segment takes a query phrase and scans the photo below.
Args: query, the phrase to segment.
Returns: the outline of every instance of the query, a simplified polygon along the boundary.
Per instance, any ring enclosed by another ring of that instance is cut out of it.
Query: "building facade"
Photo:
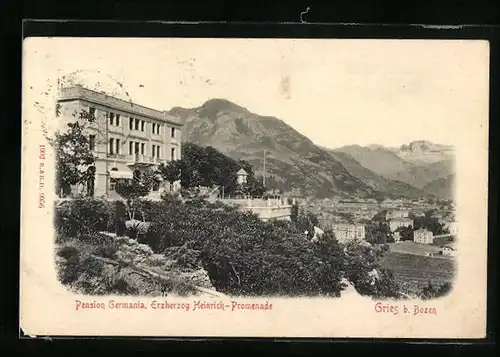
[[[332,230],[335,236],[340,243],[345,243],[354,239],[361,240],[365,240],[365,226],[357,224],[349,224],[341,223],[332,225]]]
[[[268,200],[251,198],[244,199],[232,198],[226,198],[218,200],[229,205],[238,207],[241,212],[251,212],[255,214],[263,221],[267,221],[272,219],[290,221],[291,217],[291,210],[292,206],[285,202],[285,200],[278,198],[266,199]]]
[[[434,240],[434,237],[432,232],[422,228],[415,231],[414,232],[414,239],[413,239],[415,243],[428,244],[432,244]]]
[[[408,218],[400,218],[398,219],[393,219],[389,221],[389,225],[391,232],[395,232],[398,228],[403,227],[413,227],[413,220]]]
[[[106,197],[112,199],[120,198],[113,189],[118,179],[132,179],[134,175],[143,173],[147,170],[156,170],[160,164],[181,158],[181,145],[182,125],[179,118],[171,115],[167,112],[153,109],[104,94],[76,85],[77,86],[59,89],[58,106],[59,116],[65,124],[76,121],[82,111],[87,112],[95,118],[94,122],[87,125],[84,132],[88,135],[90,149],[95,153],[95,179],[93,185],[94,196]],[[161,182],[153,188],[150,198],[159,198],[163,190],[174,191],[180,188],[180,182],[171,183]],[[81,187],[72,187],[72,193],[78,193],[86,188]]]
[[[444,224],[444,228],[449,230],[449,233],[453,235],[456,235],[458,232],[458,227],[456,222],[445,222]]]
[[[242,167],[237,173],[237,183],[240,185],[242,185],[246,183],[247,182],[247,178],[248,174]]]
[[[407,218],[409,217],[409,212],[406,210],[394,210],[386,213],[386,220],[398,219]]]

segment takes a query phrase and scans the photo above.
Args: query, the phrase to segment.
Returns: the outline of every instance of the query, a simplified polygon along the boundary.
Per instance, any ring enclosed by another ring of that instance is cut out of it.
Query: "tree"
[[[289,204],[292,204],[290,218],[291,222],[295,223],[296,225],[298,218],[299,208],[297,203],[293,204],[291,203],[293,202],[289,202]]]
[[[56,165],[56,191],[60,196],[64,196],[70,193],[71,186],[76,184],[87,183],[87,195],[93,195],[93,185],[95,177],[95,168],[88,169],[94,165],[95,159],[94,155],[90,147],[90,142],[85,132],[86,125],[95,121],[95,117],[91,114],[85,111],[81,111],[77,121],[67,124],[68,128],[66,132],[56,134],[52,142],[55,151]],[[58,109],[57,115],[61,114]]]
[[[365,239],[369,242],[373,244],[385,244],[390,240],[391,232],[389,225],[383,221],[371,221],[366,227]]]
[[[398,227],[395,232],[399,232],[401,237],[400,240],[403,241],[413,241],[413,228],[411,227]]]
[[[261,182],[256,178],[251,165],[247,162],[243,160],[237,161],[229,157],[212,147],[204,147],[188,142],[183,144],[182,151],[182,159],[163,166],[160,169],[162,175],[167,181],[172,182],[180,179],[182,188],[187,189],[192,189],[200,186],[211,187],[223,187],[225,195],[231,195],[239,194],[241,195],[260,196],[266,191]],[[248,174],[247,179],[247,183],[242,186],[237,183],[237,173],[242,167]]]
[[[383,210],[379,212],[372,218],[372,221],[381,222],[385,222],[386,220],[386,218],[387,210]]]
[[[154,184],[158,182],[158,179],[155,172],[149,171],[142,173],[135,169],[133,179],[119,179],[115,186],[115,191],[126,201],[127,211],[130,220],[134,220],[137,207],[136,202],[139,198],[147,196],[151,191]]]
[[[357,291],[362,295],[366,295],[378,298],[396,298],[400,296],[400,288],[395,280],[392,272],[382,268],[380,264],[380,260],[384,253],[388,251],[388,247],[383,245],[378,248],[358,244],[357,242],[353,241],[345,244],[345,263],[344,272],[346,279],[352,283]]]
[[[435,235],[446,234],[450,232],[446,229],[445,229],[443,224],[441,224],[437,218],[433,216],[435,210],[430,210],[426,212],[424,217],[415,217],[414,222],[414,228],[417,229],[423,228],[429,230]]]
[[[172,185],[175,182],[181,179],[182,164],[182,160],[174,160],[176,161],[171,161],[169,162],[165,165],[162,163],[159,168],[160,175],[167,181]]]
[[[311,212],[306,213],[302,212],[301,211],[298,215],[297,220],[295,224],[295,228],[296,228],[298,232],[303,233],[307,231],[307,236],[309,239],[313,238],[315,231],[314,232],[314,227],[319,225],[319,221],[317,217]]]

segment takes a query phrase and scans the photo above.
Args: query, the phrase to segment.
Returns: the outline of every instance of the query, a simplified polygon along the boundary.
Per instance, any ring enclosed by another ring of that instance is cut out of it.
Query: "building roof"
[[[134,114],[148,117],[180,126],[182,125],[180,118],[173,115],[164,110],[163,111],[154,109],[134,103],[132,100],[128,101],[118,98],[86,88],[80,85],[77,85],[69,87],[61,88],[58,97],[59,102],[79,99],[120,110]]]
[[[364,225],[360,224],[356,224],[342,223],[334,223],[336,224],[332,224],[332,228],[334,229],[351,228],[356,227],[354,228],[359,228],[363,227],[364,229]]]
[[[423,228],[418,228],[420,229],[413,231],[416,232],[427,232],[431,233],[432,232],[428,230]]]
[[[413,222],[413,220],[409,218],[393,218],[395,219],[391,219],[390,222]]]
[[[237,175],[248,175],[248,174],[242,167],[237,173]]]

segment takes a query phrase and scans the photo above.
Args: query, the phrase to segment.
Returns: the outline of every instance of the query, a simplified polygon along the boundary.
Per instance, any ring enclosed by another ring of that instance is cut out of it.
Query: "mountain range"
[[[389,179],[404,182],[416,188],[422,189],[431,181],[449,176],[454,171],[454,157],[448,151],[441,153],[433,153],[433,159],[426,163],[414,157],[407,153],[403,154],[392,149],[378,146],[363,147],[358,145],[351,145],[333,150],[334,153],[338,152],[347,154],[363,166],[376,174]],[[415,156],[419,158],[425,155],[420,153]],[[440,160],[435,161],[438,155],[440,155]]]
[[[204,146],[211,146],[234,159],[244,159],[253,165],[256,175],[263,174],[265,156],[266,181],[268,185],[285,190],[299,189],[303,194],[322,198],[335,196],[352,197],[371,197],[392,196],[421,197],[427,195],[435,195],[439,197],[448,197],[446,187],[452,180],[444,180],[453,174],[453,152],[451,148],[422,141],[414,142],[399,148],[387,148],[380,146],[363,147],[354,145],[336,149],[328,149],[317,145],[281,120],[275,117],[258,115],[245,108],[224,99],[210,99],[198,108],[187,108],[175,107],[170,110],[170,114],[180,117],[184,126],[181,140]],[[437,179],[443,180],[432,184]]]

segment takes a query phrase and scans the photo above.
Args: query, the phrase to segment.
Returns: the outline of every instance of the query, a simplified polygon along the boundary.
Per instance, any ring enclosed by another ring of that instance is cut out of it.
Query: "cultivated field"
[[[440,250],[439,245],[432,245],[416,243],[409,241],[406,241],[398,243],[390,243],[388,244],[391,250],[391,252],[398,253],[416,254],[425,256],[429,253],[434,254],[438,254]]]
[[[429,282],[441,284],[453,281],[455,268],[455,263],[453,259],[447,258],[428,257],[423,255],[402,253],[393,251],[387,253],[381,262],[384,268],[392,270],[395,275],[396,279],[405,285],[408,292],[413,292],[418,290],[427,285]]]

